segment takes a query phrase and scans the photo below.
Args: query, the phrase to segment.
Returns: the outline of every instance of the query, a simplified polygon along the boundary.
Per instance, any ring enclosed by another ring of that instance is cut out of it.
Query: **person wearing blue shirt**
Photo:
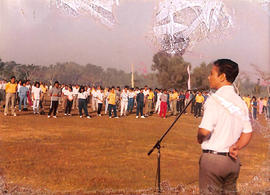
[[[267,103],[267,119],[270,120],[270,98],[269,96]]]
[[[137,94],[136,99],[137,105],[136,118],[140,117],[139,116],[140,113],[141,117],[141,118],[145,118],[143,115],[143,109],[145,101],[143,90],[143,89],[144,88],[140,89],[140,93]]]
[[[182,112],[185,106],[185,95],[183,91],[181,91],[179,97],[179,105],[180,103],[179,108],[180,106],[179,111]],[[187,111],[183,112],[186,113],[186,112]]]
[[[24,82],[22,82],[22,85],[19,90],[19,101],[20,99],[19,104],[19,111],[21,111],[22,102],[24,105],[24,109],[22,110],[27,110],[27,94],[29,91],[30,90],[26,87],[26,83]]]
[[[251,101],[252,109],[252,116],[254,120],[257,120],[257,114],[258,104],[255,96],[253,96]]]

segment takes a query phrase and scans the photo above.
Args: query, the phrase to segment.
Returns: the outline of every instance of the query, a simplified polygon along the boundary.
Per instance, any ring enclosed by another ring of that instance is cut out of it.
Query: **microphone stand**
[[[161,143],[162,141],[169,132],[171,129],[182,115],[186,110],[193,100],[194,100],[196,96],[195,94],[192,98],[184,108],[179,114],[171,125],[167,130],[156,143],[148,153],[148,156],[152,155],[151,154],[155,149],[155,147],[158,151],[157,156],[157,172],[158,188],[158,193],[161,193],[161,189],[160,185],[161,181],[161,173],[160,175],[161,170],[160,166],[161,154]]]

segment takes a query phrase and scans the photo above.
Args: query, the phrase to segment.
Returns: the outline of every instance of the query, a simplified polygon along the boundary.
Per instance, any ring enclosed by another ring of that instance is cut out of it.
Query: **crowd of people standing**
[[[9,109],[11,107],[11,115],[16,116],[15,108],[18,106],[19,112],[24,111],[33,110],[33,114],[45,114],[44,106],[46,102],[46,97],[50,97],[50,105],[48,111],[48,118],[52,117],[56,118],[58,112],[60,103],[64,116],[78,115],[82,119],[84,114],[86,118],[91,118],[88,109],[91,108],[92,113],[96,112],[97,116],[107,115],[112,118],[124,117],[134,112],[137,118],[145,118],[156,113],[163,119],[170,115],[176,116],[178,113],[182,112],[190,100],[192,100],[190,112],[197,118],[202,116],[203,106],[209,95],[207,91],[200,91],[196,92],[173,89],[152,89],[147,86],[143,88],[131,88],[126,85],[123,89],[116,87],[89,86],[71,85],[61,84],[56,81],[53,85],[49,86],[42,82],[37,82],[31,83],[29,80],[25,81],[16,81],[16,77],[12,76],[10,82],[0,83],[0,92],[2,91],[2,98],[4,100],[4,116],[8,115]],[[253,119],[257,119],[257,113],[264,114],[266,119],[270,119],[270,97],[260,98],[257,100],[254,95],[251,99],[250,95],[242,97],[252,114]]]
[[[52,117],[56,118],[59,110],[59,105],[60,103],[65,116],[69,116],[73,115],[77,112],[82,119],[84,114],[86,118],[91,118],[88,111],[90,105],[92,112],[96,112],[98,116],[107,115],[111,118],[123,117],[133,113],[133,111],[136,115],[136,118],[145,118],[156,113],[162,118],[165,118],[170,115],[176,116],[179,113],[183,111],[188,102],[192,99],[191,106],[191,113],[196,117],[202,117],[202,106],[208,96],[208,92],[201,92],[195,93],[191,91],[180,91],[176,89],[166,90],[168,89],[152,89],[147,86],[140,88],[137,87],[133,88],[126,86],[122,89],[119,87],[108,87],[104,88],[101,86],[86,86],[61,84],[56,81],[53,85],[49,86],[41,82],[34,82],[32,85],[29,80],[25,81],[16,81],[16,77],[11,77],[10,82],[2,83],[0,85],[0,91],[2,91],[4,103],[4,115],[7,116],[10,108],[11,108],[11,115],[16,116],[15,108],[18,106],[19,112],[33,110],[33,114],[45,114],[44,106],[46,102],[46,97],[50,97],[50,105],[48,111],[48,118]]]
[[[260,115],[264,115],[265,119],[270,120],[270,97],[264,97],[256,98],[254,95],[252,98],[248,95],[246,96],[244,96],[243,99],[246,103],[248,107],[248,108],[251,112],[252,117],[254,120],[258,120],[258,114]]]

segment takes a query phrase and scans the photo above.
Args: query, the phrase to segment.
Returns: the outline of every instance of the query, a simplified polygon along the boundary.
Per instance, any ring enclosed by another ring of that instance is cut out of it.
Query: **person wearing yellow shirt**
[[[13,116],[16,116],[15,109],[15,104],[17,88],[17,83],[16,85],[15,78],[16,80],[15,76],[12,76],[10,82],[6,84],[5,90],[6,92],[6,100],[4,114],[6,117],[8,113],[9,106],[10,100],[11,102],[11,111]]]
[[[147,108],[148,108],[146,113],[144,114],[147,116],[149,116],[150,115],[152,111],[152,107],[154,98],[154,93],[150,87],[149,90],[149,95],[146,97],[148,101],[147,102]]]
[[[170,101],[172,102],[172,115],[176,116],[177,112],[177,104],[178,96],[179,96],[177,91],[175,90],[177,89],[173,89],[173,92],[170,97]]]
[[[110,90],[109,88],[108,103],[108,108],[109,114],[109,118],[112,118],[112,108],[114,113],[114,118],[119,118],[117,117],[116,104],[116,95],[114,87],[113,86]]]
[[[45,97],[46,92],[47,94],[47,89],[44,83],[41,82],[40,85],[40,87],[42,91],[42,95],[40,100],[39,105],[41,109],[41,110],[40,114],[44,114],[44,105],[45,101],[44,103]]]
[[[247,106],[250,111],[251,105],[251,97],[248,95],[247,97],[243,97],[243,99],[247,105]]]
[[[201,117],[201,111],[202,105],[204,101],[204,97],[203,97],[201,92],[199,92],[196,96],[195,100],[196,102],[195,109],[195,113],[194,115],[196,118]]]

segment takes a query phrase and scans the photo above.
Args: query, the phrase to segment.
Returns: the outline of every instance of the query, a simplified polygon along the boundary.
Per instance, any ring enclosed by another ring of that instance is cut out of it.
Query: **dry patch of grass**
[[[141,189],[148,189],[154,187],[156,168],[156,151],[150,157],[146,154],[152,146],[173,121],[174,116],[165,120],[155,116],[144,119],[137,119],[132,115],[126,118],[110,119],[106,116],[102,117],[95,117],[91,120],[80,119],[76,116],[72,117],[65,117],[60,113],[57,119],[49,119],[44,116],[34,116],[28,113],[23,113],[16,117],[5,117],[0,114],[0,136],[1,140],[0,151],[1,160],[0,166],[3,170],[8,183],[14,183],[29,186],[37,189],[41,188],[48,189],[53,192],[60,191],[98,191],[107,189],[135,191]],[[183,116],[163,142],[161,166],[162,181],[166,180],[171,186],[184,185],[198,185],[198,161],[200,154],[200,146],[196,141],[197,128],[200,120],[188,114]],[[267,158],[268,141],[257,133],[254,134],[252,141],[248,147],[242,151],[240,156],[242,163],[239,184],[249,182]]]

